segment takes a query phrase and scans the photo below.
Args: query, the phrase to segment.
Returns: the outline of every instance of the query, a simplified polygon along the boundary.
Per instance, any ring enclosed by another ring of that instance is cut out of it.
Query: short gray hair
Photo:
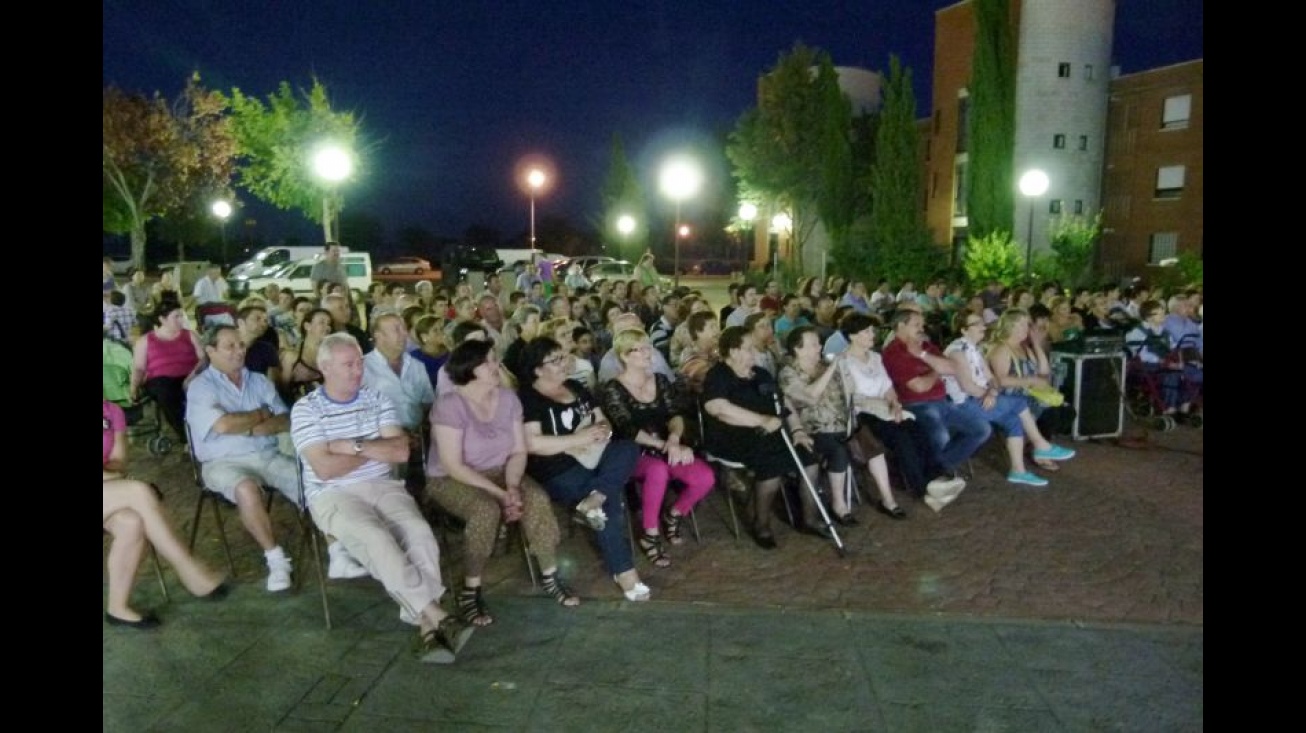
[[[356,338],[347,332],[336,332],[325,337],[320,344],[317,351],[317,361],[319,365],[329,362],[333,362],[331,357],[334,350],[342,346],[348,346],[356,350],[361,354],[361,348]]]

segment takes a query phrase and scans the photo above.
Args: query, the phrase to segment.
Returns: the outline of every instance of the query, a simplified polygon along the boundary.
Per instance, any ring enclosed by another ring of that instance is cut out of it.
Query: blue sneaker
[[[1023,472],[1013,472],[1008,473],[1007,478],[1008,482],[1039,487],[1047,486],[1049,482],[1043,478],[1027,471]]]
[[[1058,461],[1068,460],[1076,455],[1076,451],[1053,444],[1047,450],[1036,450],[1032,452],[1035,459],[1042,459]]]

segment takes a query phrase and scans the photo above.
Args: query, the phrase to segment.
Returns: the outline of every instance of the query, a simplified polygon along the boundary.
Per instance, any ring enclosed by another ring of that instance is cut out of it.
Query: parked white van
[[[226,276],[229,280],[234,277],[262,277],[273,273],[291,262],[320,256],[324,251],[324,245],[314,245],[312,246],[279,246],[267,247],[258,251],[252,258],[233,267]],[[350,252],[349,247],[342,247],[342,253]]]
[[[290,287],[296,295],[308,295],[313,291],[310,276],[313,266],[320,256],[289,262],[269,275],[258,277],[228,277],[229,293],[231,298],[238,300],[258,291],[270,283],[275,283],[284,288]],[[341,254],[341,262],[345,268],[348,284],[356,302],[360,302],[373,282],[373,269],[370,254],[363,251]]]

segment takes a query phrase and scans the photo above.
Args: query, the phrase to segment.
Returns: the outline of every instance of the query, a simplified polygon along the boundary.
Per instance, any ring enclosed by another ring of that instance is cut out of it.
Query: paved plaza
[[[895,522],[864,505],[856,510],[862,526],[842,530],[849,553],[841,559],[830,542],[777,525],[778,551],[766,552],[732,534],[724,494],[716,490],[696,512],[702,540],[674,548],[671,569],[638,565],[654,595],[651,603],[626,603],[602,568],[585,532],[563,530],[562,570],[586,601],[577,609],[562,609],[533,588],[519,549],[510,545],[491,561],[485,582],[495,625],[478,630],[453,666],[421,665],[410,652],[414,636],[378,583],[368,580],[327,582],[334,629],[325,630],[318,584],[289,507],[278,501],[272,514],[285,543],[296,550],[297,588],[279,596],[265,592],[263,558],[229,509],[224,516],[236,564],[233,593],[219,604],[192,600],[167,569],[172,601],[164,603],[147,561],[134,597],[137,608],[157,608],[165,624],[154,632],[104,627],[104,730],[113,731],[687,730],[692,731],[1191,731],[1203,728],[1203,433],[1198,428],[1143,434],[1131,425],[1129,441],[1073,442],[1080,454],[1051,475],[1051,488],[1037,492],[1007,484],[996,440],[973,461],[974,476],[965,492],[939,515],[900,495],[910,519]],[[196,496],[186,456],[179,448],[160,459],[133,445],[133,471],[162,487],[173,518],[188,534]],[[217,567],[225,563],[215,524],[205,516],[196,551]],[[447,584],[460,581],[460,533],[440,534]]]

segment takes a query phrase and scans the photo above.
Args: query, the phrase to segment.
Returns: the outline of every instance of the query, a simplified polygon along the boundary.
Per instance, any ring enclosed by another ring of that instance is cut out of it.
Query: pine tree
[[[967,213],[969,235],[981,239],[994,231],[1013,231],[1014,192],[1013,161],[1015,138],[1015,54],[1008,0],[974,0],[976,27],[973,75],[970,91],[968,190]]]

